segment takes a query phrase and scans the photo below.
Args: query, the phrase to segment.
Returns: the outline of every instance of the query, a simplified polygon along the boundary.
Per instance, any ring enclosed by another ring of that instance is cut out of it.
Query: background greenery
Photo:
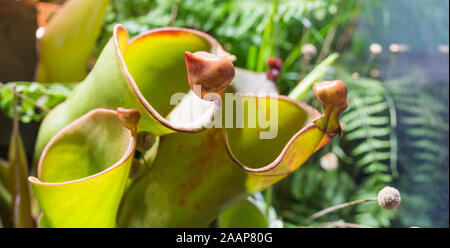
[[[154,27],[173,26],[188,27],[202,30],[216,37],[237,59],[235,65],[256,71],[265,71],[267,58],[278,57],[284,59],[283,74],[279,81],[280,93],[286,94],[318,63],[333,52],[340,52],[340,58],[327,74],[328,79],[340,79],[346,82],[349,90],[350,107],[341,117],[344,128],[344,137],[334,140],[311,158],[301,169],[265,193],[267,205],[271,205],[287,227],[305,227],[322,226],[324,222],[341,221],[375,227],[448,227],[448,189],[449,185],[448,168],[448,54],[439,54],[435,48],[442,43],[448,45],[448,1],[443,0],[428,2],[417,0],[388,1],[291,0],[203,0],[112,0],[105,17],[105,23],[94,54],[95,58],[111,36],[113,27],[117,22],[126,26],[131,37]],[[327,207],[348,201],[374,197],[380,189],[388,185],[397,187],[402,194],[402,203],[396,211],[384,210],[374,202],[343,209],[322,217],[311,223],[306,220],[310,215]],[[36,101],[44,95],[52,101],[45,102],[49,108],[63,99],[70,87],[49,88],[44,86],[34,85],[18,90]],[[330,151],[339,157],[339,167],[333,171],[324,170],[320,165],[320,158]],[[38,121],[42,117],[42,113],[23,103],[20,110],[22,122]],[[390,54],[388,48],[391,43],[407,44],[411,50],[403,54]],[[11,108],[10,95],[0,88],[1,100],[0,105],[7,113]],[[313,44],[318,52],[309,60],[303,55],[301,49],[304,44]],[[380,43],[385,50],[376,57],[370,55],[369,46],[375,42]],[[303,100],[318,108],[319,104],[310,92]],[[376,68],[380,74],[374,78],[370,72]]]

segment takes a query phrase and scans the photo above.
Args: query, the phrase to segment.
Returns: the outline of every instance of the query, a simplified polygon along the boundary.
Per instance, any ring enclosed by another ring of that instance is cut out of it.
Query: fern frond
[[[389,92],[386,91],[384,84],[379,81],[373,79],[363,78],[354,79],[349,74],[344,71],[338,70],[337,77],[343,80],[347,83],[348,91],[348,96],[350,104],[348,110],[342,115],[341,120],[344,131],[344,136],[339,142],[339,146],[343,147],[343,151],[348,151],[350,155],[355,161],[349,165],[353,167],[361,181],[360,187],[353,195],[353,199],[362,199],[369,197],[374,197],[377,191],[387,184],[391,183],[396,172],[397,156],[397,138],[395,132],[396,117],[395,108],[389,98]],[[355,222],[376,227],[389,225],[391,219],[394,215],[380,208],[375,204],[364,204],[355,207],[356,213],[354,216]]]
[[[448,122],[449,114],[448,109],[448,85],[439,86],[422,83],[427,78],[423,75],[414,75],[413,77],[386,81],[386,86],[393,97],[399,112],[399,127],[397,131],[402,138],[400,143],[399,164],[401,172],[404,176],[400,177],[397,182],[404,190],[405,200],[400,207],[399,218],[403,226],[418,226],[425,227],[448,226],[448,212],[448,198],[442,197],[448,194],[448,145],[449,141]],[[447,90],[441,90],[446,86]],[[447,209],[441,208],[446,205]]]

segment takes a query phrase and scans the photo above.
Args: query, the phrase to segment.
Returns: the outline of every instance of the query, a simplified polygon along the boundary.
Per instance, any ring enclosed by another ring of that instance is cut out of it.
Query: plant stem
[[[391,79],[395,73],[396,66],[396,62],[398,54],[397,53],[393,53],[390,58],[388,64],[389,64],[388,67],[387,72],[385,78],[386,79]]]
[[[372,53],[370,53],[368,60],[365,66],[364,67],[362,74],[364,75],[367,74],[374,63],[374,62],[376,55]]]
[[[357,228],[372,228],[372,227],[364,225],[357,224],[353,223],[339,222],[324,222],[320,224],[324,225],[322,226],[339,227]]]
[[[247,70],[249,70],[254,71],[256,68],[258,48],[257,46],[251,46],[248,52],[247,60],[246,65]]]
[[[328,53],[331,46],[331,44],[334,39],[334,38],[336,31],[336,27],[333,27],[328,33],[325,39],[324,44],[321,50],[317,60],[317,63],[320,63]]]
[[[389,107],[390,121],[390,125],[391,131],[389,135],[390,137],[390,145],[391,149],[390,158],[390,165],[392,173],[392,175],[395,179],[399,174],[397,166],[398,158],[398,141],[396,132],[397,122],[397,117],[395,104],[393,99],[391,95],[388,91],[386,91],[385,98],[387,103]]]
[[[327,34],[323,45],[318,57],[317,62],[318,63],[320,63],[325,57],[328,53],[335,36],[337,29],[337,28],[340,23],[341,13],[344,7],[345,3],[345,1],[340,1],[339,5],[338,6],[337,12],[333,21],[333,26],[331,29]]]
[[[301,66],[299,76],[299,80],[303,79],[305,75],[307,70],[308,70],[311,65],[310,63],[311,57],[309,56],[303,56],[303,61],[302,59]]]
[[[257,71],[260,72],[264,71],[265,64],[266,60],[267,50],[272,43],[273,43],[271,39],[273,35],[274,19],[275,16],[277,11],[278,4],[278,0],[273,0],[272,9],[272,10],[269,21],[266,26],[263,35],[263,42],[260,49],[258,58]],[[273,50],[273,45],[272,48]]]
[[[316,219],[320,217],[336,210],[344,208],[350,206],[362,203],[374,201],[378,201],[376,197],[374,198],[359,200],[354,201],[341,204],[327,208],[314,214],[307,219],[309,221]]]
[[[360,11],[362,4],[362,0],[358,0],[355,5],[352,16],[353,16],[347,27],[344,32],[343,38],[340,39],[338,47],[339,48],[338,52],[343,51],[348,44],[351,40],[355,31],[358,21],[360,15]]]
[[[265,195],[266,207],[266,218],[270,217],[269,216],[269,212],[271,204],[272,206],[273,192],[273,186],[270,186],[270,187],[266,189]]]
[[[172,5],[170,19],[168,23],[167,22],[166,26],[172,26],[176,20],[178,12],[178,1],[176,2]]]

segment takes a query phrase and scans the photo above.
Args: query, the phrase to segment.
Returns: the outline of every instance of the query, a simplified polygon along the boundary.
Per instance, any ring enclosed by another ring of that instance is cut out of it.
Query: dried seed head
[[[208,93],[219,93],[231,83],[235,75],[234,67],[229,57],[212,54],[207,52],[200,51],[195,53],[185,52],[185,58],[187,69],[187,75],[189,84],[192,90],[197,85],[201,86],[201,92],[194,91],[199,97],[203,98]]]
[[[355,79],[359,79],[360,78],[360,74],[358,72],[354,72],[353,74],[352,72],[352,78]]]
[[[321,167],[325,170],[328,171],[333,171],[337,169],[339,164],[338,159],[338,158],[335,154],[330,152],[321,157],[320,162]]]
[[[390,52],[395,54],[400,52],[400,50],[399,45],[394,43],[395,44],[391,44],[389,47]]]
[[[375,78],[379,78],[380,76],[380,71],[376,69],[372,69],[370,72],[371,77]]]
[[[142,131],[138,133],[136,143],[136,149],[141,152],[144,152],[149,150],[153,145],[156,141],[156,137],[153,133],[145,132],[147,131]]]
[[[369,49],[372,54],[376,55],[380,54],[383,50],[382,46],[381,45],[377,43],[374,43],[370,45]]]
[[[302,46],[301,51],[302,55],[308,58],[312,57],[313,56],[317,53],[317,51],[316,47],[312,44],[306,44]]]
[[[387,186],[380,190],[377,197],[378,204],[382,207],[390,210],[394,209],[398,207],[401,201],[401,197],[399,191],[393,187],[389,187]]]
[[[403,44],[398,44],[394,43],[389,46],[389,48],[390,52],[394,54],[396,54],[402,52],[406,52],[410,49],[409,48],[408,46]]]

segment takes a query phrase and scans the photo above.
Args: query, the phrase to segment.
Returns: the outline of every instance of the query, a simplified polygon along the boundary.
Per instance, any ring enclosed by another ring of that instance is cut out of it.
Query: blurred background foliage
[[[168,26],[188,27],[202,30],[214,36],[226,49],[237,57],[235,65],[256,71],[265,71],[267,58],[276,57],[283,59],[283,74],[279,81],[280,94],[287,94],[311,69],[328,55],[334,52],[340,53],[340,58],[328,72],[326,79],[341,79],[348,84],[350,106],[341,117],[345,134],[339,139],[335,139],[317,153],[299,170],[263,194],[268,206],[273,208],[286,227],[310,227],[323,226],[324,222],[341,222],[354,223],[372,227],[449,227],[448,106],[449,102],[448,55],[449,30],[448,23],[449,3],[445,0],[428,1],[412,0],[391,1],[387,0],[362,1],[312,0],[111,0],[105,18],[105,23],[93,57],[98,55],[111,36],[114,24],[121,23],[128,29],[131,37],[152,28]],[[353,200],[375,197],[378,191],[386,185],[397,187],[402,194],[402,203],[398,209],[391,211],[379,207],[375,201],[342,209],[308,223],[307,218],[314,213],[330,206]],[[32,85],[33,89],[17,89],[37,101],[41,92],[47,92],[54,105],[71,87],[51,89]],[[23,106],[22,122],[37,121],[42,117],[33,117],[30,108]],[[321,108],[311,92],[302,99],[317,108]],[[370,53],[369,46],[373,43],[379,43],[383,48],[382,53]],[[402,44],[406,49],[398,54],[389,49],[393,43]],[[9,108],[8,97],[2,97],[1,107],[7,112]],[[330,153],[338,158],[336,165],[333,160],[323,156]],[[312,44],[315,51],[303,49],[305,44]],[[65,1],[46,1],[57,3]]]

